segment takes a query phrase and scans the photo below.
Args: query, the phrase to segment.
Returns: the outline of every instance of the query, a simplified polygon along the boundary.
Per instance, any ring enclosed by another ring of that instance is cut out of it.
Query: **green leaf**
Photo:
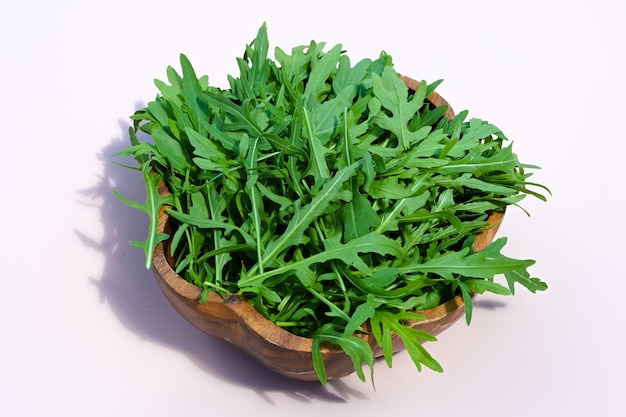
[[[161,196],[158,191],[161,177],[150,171],[144,172],[144,177],[146,188],[146,200],[144,204],[140,204],[132,201],[121,195],[116,191],[114,191],[115,195],[127,204],[132,207],[140,210],[147,214],[150,220],[147,239],[143,242],[131,242],[134,246],[142,248],[145,254],[145,265],[146,269],[150,269],[155,249],[158,243],[163,241],[169,237],[169,235],[158,232],[158,214],[160,209],[165,205],[172,204],[172,199],[171,195]]]
[[[341,124],[341,117],[345,109],[349,107],[355,95],[355,86],[349,86],[340,91],[336,97],[328,99],[321,103],[315,101],[307,107],[307,111],[311,113],[310,122],[307,119],[307,125],[309,133],[309,138],[313,135],[318,138],[321,144],[324,145],[328,143]]]
[[[259,138],[256,138],[248,152],[248,156],[246,159],[246,167],[249,173],[247,182],[246,183],[246,190],[250,198],[251,204],[251,216],[254,227],[258,263],[260,272],[263,273],[264,269],[262,255],[264,249],[261,237],[263,232],[261,222],[259,207],[262,205],[259,192],[255,185],[258,179],[258,175],[256,172],[257,167],[258,149]]]
[[[222,229],[226,231],[236,231],[242,236],[247,243],[254,243],[256,240],[240,227],[224,222],[211,219],[200,218],[187,214],[182,213],[168,208],[167,213],[173,218],[187,224],[203,229]]]
[[[233,250],[226,252],[221,252],[226,246],[236,247],[241,245],[235,245],[228,239],[224,236],[224,232],[219,229],[214,229],[213,234],[213,250],[202,256],[215,256],[215,283],[221,286],[226,272],[225,267],[232,258],[230,254]],[[209,209],[210,219],[221,223],[225,221],[221,214],[223,210],[224,202],[220,197],[216,189],[215,183],[211,182],[206,186],[207,201]],[[251,244],[247,243],[247,247],[255,247]],[[211,254],[215,251],[215,255]]]
[[[444,175],[453,174],[469,173],[478,178],[493,173],[504,173],[511,176],[515,176],[515,169],[519,164],[517,158],[512,152],[511,145],[503,149],[493,156],[485,156],[475,151],[469,151],[465,157],[457,161],[451,161],[447,164],[436,169],[437,173]]]
[[[408,126],[410,121],[418,112],[423,105],[426,89],[426,83],[421,83],[411,100],[407,102],[408,89],[405,83],[399,79],[396,72],[390,67],[385,67],[380,77],[376,74],[372,74],[373,85],[374,93],[384,108],[388,110],[393,114],[391,117],[382,112],[377,113],[372,121],[381,127],[394,133],[399,140],[399,144],[403,149],[407,149],[427,136],[430,131],[430,127],[425,126],[416,131],[411,131]]]
[[[332,88],[335,94],[338,95],[347,90],[354,90],[360,86],[366,76],[368,69],[371,64],[371,59],[367,58],[360,61],[352,67],[350,63],[350,58],[346,55],[342,55],[339,59],[336,73],[332,78]]]
[[[473,292],[481,294],[485,292],[490,292],[501,295],[511,295],[511,292],[505,287],[495,282],[489,280],[483,279],[467,279],[463,281],[468,287]]]
[[[203,92],[197,77],[191,63],[185,55],[181,53],[180,60],[183,74],[183,78],[182,82],[183,86],[182,91],[182,95],[185,101],[185,107],[188,114],[194,127],[198,131],[200,135],[205,135],[206,131],[204,129],[205,121],[208,117],[208,109],[203,99]]]
[[[369,233],[372,228],[380,223],[380,219],[376,211],[368,199],[361,194],[357,192],[355,192],[351,201],[344,205],[342,212],[343,223],[344,227],[344,241],[349,241],[363,236]]]
[[[398,218],[407,205],[411,205],[413,209],[409,211],[415,212],[424,206],[430,197],[430,192],[426,191],[426,187],[430,182],[430,177],[427,175],[419,175],[414,181],[412,185],[407,192],[406,188],[402,188],[397,182],[391,181],[392,187],[397,187],[401,189],[396,195],[396,201],[385,210],[381,221],[376,230],[381,233],[391,230],[398,230],[397,222]],[[381,198],[385,198],[384,187],[380,193]],[[387,194],[388,198],[391,195]]]
[[[425,272],[434,273],[446,279],[453,280],[455,275],[459,275],[470,278],[493,278],[495,275],[524,268],[532,265],[535,262],[531,260],[519,260],[507,257],[501,254],[500,249],[506,244],[506,238],[499,238],[484,250],[478,252],[470,253],[470,248],[465,248],[455,252],[449,252],[441,256],[423,262],[399,268],[404,273],[410,273]]]
[[[313,175],[316,181],[329,178],[330,176],[330,171],[325,159],[327,154],[331,153],[330,149],[325,148],[320,140],[313,130],[312,122],[311,122],[306,109],[303,109],[305,132],[306,130],[311,155],[309,168],[307,169],[306,174]]]
[[[401,249],[399,245],[393,240],[377,233],[373,232],[362,237],[355,239],[343,244],[339,241],[340,237],[339,235],[326,239],[324,251],[312,255],[308,257],[290,262],[275,269],[266,271],[255,275],[251,272],[249,276],[240,279],[239,286],[243,288],[249,286],[256,285],[271,277],[293,271],[303,271],[303,273],[309,273],[308,268],[312,265],[326,262],[332,260],[340,260],[347,265],[355,268],[366,275],[370,275],[371,271],[368,265],[361,259],[360,254],[367,253],[375,253],[383,255],[392,254],[399,257]]]
[[[344,335],[351,335],[357,332],[362,330],[362,325],[366,322],[375,314],[376,310],[380,305],[380,303],[375,301],[375,298],[373,294],[369,294],[366,301],[356,307],[352,316],[351,317],[344,330]]]
[[[168,115],[165,103],[161,99],[156,101],[150,102],[147,106],[150,113],[158,123],[162,126],[168,126],[169,122],[169,115]]]
[[[269,69],[268,62],[269,43],[268,41],[266,24],[264,22],[259,29],[255,38],[252,43],[253,48],[247,50],[246,55],[251,60],[252,64],[249,78],[254,91],[259,87],[263,85],[263,82],[267,75]]]
[[[354,174],[359,166],[359,161],[338,171],[335,175],[326,182],[320,191],[312,199],[310,203],[300,208],[297,205],[294,217],[283,234],[268,244],[263,257],[264,264],[269,265],[284,249],[302,242],[304,238],[304,231],[317,217],[326,212],[328,207],[331,202],[341,199],[345,199],[347,195],[343,191],[343,186]]]
[[[366,378],[362,368],[364,364],[368,366],[370,370],[370,377],[373,384],[374,355],[372,350],[368,343],[362,339],[351,334],[347,335],[333,330],[331,326],[325,326],[313,335],[313,359],[316,370],[320,380],[325,385],[327,381],[321,354],[321,343],[326,342],[338,346],[349,356],[353,363],[356,372],[360,380],[365,381]]]
[[[156,146],[161,154],[166,155],[173,169],[174,169],[181,173],[192,167],[190,158],[187,151],[182,144],[172,137],[161,127],[155,127],[152,131],[152,136]]]
[[[383,296],[389,294],[387,288],[389,286],[394,282],[401,272],[398,268],[390,267],[384,267],[378,269],[368,276],[357,281],[355,278],[352,278],[353,283],[360,289],[367,293],[379,296]]]
[[[461,281],[458,284],[461,291],[462,297],[464,303],[466,323],[468,325],[470,325],[473,313],[473,298],[472,300],[473,294],[468,286],[465,282]]]
[[[257,123],[257,122],[246,106],[249,102],[249,100],[239,105],[234,102],[224,95],[214,91],[208,91],[204,93],[205,100],[211,105],[221,109],[223,111],[232,116],[237,124],[238,128],[243,130],[251,136],[254,137],[258,137],[263,135],[263,129]]]
[[[227,159],[224,149],[217,143],[206,136],[199,133],[195,130],[188,127],[185,132],[189,141],[193,148],[193,153],[198,156],[207,160],[213,161],[217,167],[217,165],[222,165],[217,162]]]
[[[510,187],[472,177],[470,173],[466,173],[452,178],[440,176],[436,176],[432,178],[433,183],[446,187],[453,188],[459,188],[464,187],[481,191],[488,193],[493,193],[499,195],[513,195],[517,193],[515,189]]]
[[[548,287],[546,283],[537,278],[531,278],[529,273],[524,267],[519,269],[505,272],[504,275],[508,284],[509,288],[511,294],[515,294],[515,283],[518,283],[523,286],[527,288],[530,292],[534,293],[538,291],[545,291]]]
[[[310,100],[318,100],[320,95],[330,90],[330,86],[326,82],[336,70],[342,50],[342,45],[336,45],[326,53],[320,54],[310,54],[310,62],[311,68],[303,98],[305,104],[308,104]]]
[[[417,314],[408,312],[402,313],[394,313],[387,311],[377,311],[374,315],[371,320],[372,331],[378,344],[382,347],[383,353],[388,366],[392,368],[392,357],[393,353],[392,338],[392,333],[396,333],[402,341],[406,349],[418,370],[421,370],[422,364],[437,372],[442,372],[443,368],[426,350],[421,344],[422,341],[434,341],[437,339],[425,331],[416,329],[406,325],[407,320],[421,320],[424,318]]]

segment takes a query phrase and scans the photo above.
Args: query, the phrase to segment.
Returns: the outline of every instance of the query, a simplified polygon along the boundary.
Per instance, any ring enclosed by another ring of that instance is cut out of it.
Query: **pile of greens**
[[[314,339],[314,362],[321,382],[327,382],[319,346],[328,342],[343,349],[351,358],[359,377],[364,380],[363,363],[373,372],[374,357],[371,347],[357,335],[366,321],[391,366],[391,333],[398,333],[419,371],[423,365],[440,372],[442,367],[420,344],[435,337],[406,325],[407,320],[421,319],[417,311],[432,308],[460,293],[465,301],[467,323],[472,317],[472,294],[490,292],[504,295],[513,293],[516,282],[534,292],[548,287],[526,270],[534,261],[508,258],[500,252],[507,240],[501,237],[480,253],[472,250],[473,237],[486,227],[488,214],[519,203],[528,193],[544,200],[543,195],[527,187],[540,185],[528,182],[531,166],[520,163],[503,133],[494,125],[480,119],[468,119],[466,110],[449,121],[445,106],[436,107],[426,99],[440,83],[421,82],[416,91],[410,91],[394,69],[391,57],[383,52],[377,60],[364,59],[353,66],[339,44],[326,51],[324,42],[295,47],[289,54],[277,47],[271,60],[265,24],[238,61],[239,77],[228,76],[229,89],[211,86],[206,76],[198,77],[188,59],[181,54],[182,76],[169,66],[166,82],[155,80],[160,95],[132,116],[131,144],[122,154],[137,159],[148,189],[144,205],[119,196],[130,205],[146,212],[151,220],[147,241],[133,243],[145,250],[147,268],[157,243],[168,238],[177,273],[203,290],[204,300],[209,291],[244,295],[267,319],[295,334]],[[156,232],[158,210],[165,204],[173,206],[168,212],[176,224],[170,237]],[[172,194],[160,197],[157,188],[162,179]],[[493,281],[497,274],[504,274],[506,286]],[[140,131],[153,139],[140,140]]]

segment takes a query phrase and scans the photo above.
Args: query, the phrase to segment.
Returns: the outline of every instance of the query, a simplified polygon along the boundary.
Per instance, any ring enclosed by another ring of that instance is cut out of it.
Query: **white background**
[[[0,205],[2,225],[0,307],[0,416],[162,416],[207,415],[301,416],[349,413],[364,415],[509,416],[624,416],[625,365],[623,308],[626,248],[624,220],[625,97],[626,7],[622,0],[556,1],[321,1],[134,1],[23,1],[4,2],[0,10]],[[533,179],[549,186],[554,193],[547,203],[527,198],[524,205],[531,217],[512,207],[499,234],[510,239],[505,251],[510,256],[537,259],[532,272],[549,283],[549,291],[534,295],[520,289],[514,297],[480,296],[470,328],[461,321],[427,346],[446,371],[418,373],[406,354],[396,355],[392,370],[379,362],[376,367],[376,390],[353,375],[324,387],[278,377],[227,345],[201,333],[180,318],[161,295],[150,272],[143,268],[143,253],[127,242],[143,239],[148,218],[113,197],[113,188],[133,199],[143,198],[141,177],[114,164],[110,156],[127,145],[128,116],[156,95],[153,78],[165,79],[166,66],[178,67],[178,53],[185,52],[200,74],[208,74],[213,85],[226,86],[226,75],[237,72],[235,60],[265,20],[271,45],[288,49],[314,40],[343,45],[353,59],[376,58],[383,49],[394,57],[396,70],[418,79],[445,80],[438,90],[459,111],[494,122],[512,138],[521,161],[542,166]]]

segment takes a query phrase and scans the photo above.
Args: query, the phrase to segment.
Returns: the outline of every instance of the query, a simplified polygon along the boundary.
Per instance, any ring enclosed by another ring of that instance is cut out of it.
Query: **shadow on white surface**
[[[485,309],[492,311],[501,309],[506,308],[507,304],[501,301],[489,299],[480,299],[473,301],[473,308]]]
[[[144,240],[147,229],[148,220],[146,215],[126,205],[113,194],[113,190],[134,201],[143,201],[145,197],[145,187],[140,173],[118,165],[114,162],[132,165],[132,158],[110,157],[128,146],[128,133],[124,137],[115,139],[101,151],[101,159],[104,166],[104,175],[93,188],[81,191],[83,195],[93,198],[99,204],[104,235],[100,244],[79,231],[75,232],[84,244],[102,254],[104,258],[104,268],[100,279],[88,278],[99,293],[103,307],[109,307],[121,324],[139,337],[182,353],[207,374],[220,381],[251,389],[269,403],[274,403],[269,393],[278,392],[299,401],[345,402],[350,397],[367,398],[364,394],[355,390],[344,381],[332,381],[325,387],[316,382],[308,382],[292,380],[274,373],[248,355],[226,343],[206,335],[194,327],[178,314],[161,293],[151,271],[145,270],[142,250],[131,247],[129,242],[133,240]],[[128,126],[124,121],[120,121],[121,129],[127,133]]]

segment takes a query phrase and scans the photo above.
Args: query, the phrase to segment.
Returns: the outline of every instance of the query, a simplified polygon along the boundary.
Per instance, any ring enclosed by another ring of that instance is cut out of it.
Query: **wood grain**
[[[210,292],[206,302],[200,302],[201,289],[182,278],[172,269],[173,261],[166,256],[168,241],[164,241],[157,246],[153,259],[153,272],[160,289],[171,304],[180,314],[201,331],[236,346],[254,357],[268,368],[280,374],[293,379],[314,381],[318,379],[312,360],[312,339],[297,336],[275,325],[255,310],[251,303],[239,295],[230,295],[225,298],[214,292]],[[458,296],[432,309],[419,312],[426,317],[424,321],[411,322],[411,326],[428,332],[433,335],[441,333],[465,314],[462,298]],[[351,359],[341,351],[328,346],[323,346],[323,356],[329,381],[355,372]],[[476,237],[474,250],[481,250],[491,242],[502,219],[502,213],[492,213],[489,219],[492,226]],[[163,206],[159,214],[158,233],[170,233],[170,219]],[[361,335],[371,345],[377,357],[383,356],[372,335]],[[449,104],[434,92],[428,99],[436,106]],[[418,84],[415,80],[401,76],[409,88],[416,89]],[[402,350],[403,346],[396,334],[393,339],[395,352]],[[450,119],[455,116],[450,106],[446,114]],[[162,183],[159,192],[164,194],[169,191]]]

